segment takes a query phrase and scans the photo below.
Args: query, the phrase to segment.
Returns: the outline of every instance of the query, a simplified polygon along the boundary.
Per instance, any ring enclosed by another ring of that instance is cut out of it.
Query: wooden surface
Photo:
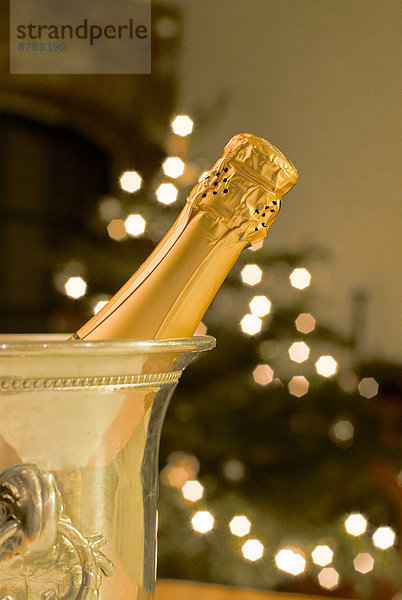
[[[185,582],[177,581],[166,581],[162,580],[157,582],[155,600],[329,600],[321,597],[267,592],[262,592],[250,590],[241,590],[227,587]]]

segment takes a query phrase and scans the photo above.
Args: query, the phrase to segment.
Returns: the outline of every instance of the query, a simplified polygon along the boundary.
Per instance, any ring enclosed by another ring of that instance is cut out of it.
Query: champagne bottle
[[[290,161],[269,142],[252,134],[238,134],[228,142],[221,157],[202,180],[192,190],[180,215],[157,247],[139,269],[99,312],[74,334],[75,339],[96,340],[134,338],[171,338],[188,337],[192,335],[227,274],[244,248],[265,238],[280,209],[282,197],[297,181],[297,171]]]

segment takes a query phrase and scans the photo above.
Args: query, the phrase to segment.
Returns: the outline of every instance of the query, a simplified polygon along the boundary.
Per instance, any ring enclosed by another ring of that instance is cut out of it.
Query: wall
[[[314,281],[322,297],[315,310],[318,317],[346,332],[350,331],[351,313],[351,296],[356,288],[366,289],[369,299],[364,348],[365,356],[400,357],[401,321],[398,308],[402,287],[398,257],[401,247],[398,218],[400,211],[398,171],[400,148],[398,136],[400,117],[397,87],[400,1],[394,0],[295,0],[176,0],[170,3],[183,9],[183,47],[181,67],[181,109],[196,115],[211,108],[221,95],[227,99],[226,108],[193,136],[194,155],[214,160],[225,143],[235,132],[250,131],[268,138],[288,155],[300,170],[300,181],[287,197],[281,217],[272,230],[266,250],[315,243],[329,248],[333,259],[324,267],[313,270]]]

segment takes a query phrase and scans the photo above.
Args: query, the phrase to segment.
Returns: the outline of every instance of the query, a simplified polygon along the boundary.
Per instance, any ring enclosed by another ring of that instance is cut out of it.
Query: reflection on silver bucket
[[[170,397],[181,373],[196,353],[214,347],[214,338],[202,337],[185,340],[128,341],[69,343],[51,338],[38,340],[28,336],[0,336],[0,600],[151,600],[155,584],[156,518],[158,451],[161,427]]]
[[[113,574],[113,565],[98,549],[106,542],[102,535],[95,535],[87,539],[73,526],[69,518],[62,514],[61,496],[52,474],[43,472],[33,465],[17,465],[6,469],[0,475],[0,594],[11,600],[18,600],[24,598],[28,600],[94,600],[99,598],[99,589],[102,582],[101,572],[108,577]]]

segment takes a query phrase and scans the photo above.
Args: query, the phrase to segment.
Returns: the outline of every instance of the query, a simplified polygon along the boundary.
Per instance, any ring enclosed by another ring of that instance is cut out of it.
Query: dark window
[[[107,155],[91,142],[66,128],[45,126],[25,119],[0,114],[0,332],[35,332],[47,330],[47,318],[57,302],[56,293],[52,285],[52,254],[68,247],[74,239],[83,236],[88,218],[98,198],[109,191],[109,161]]]

